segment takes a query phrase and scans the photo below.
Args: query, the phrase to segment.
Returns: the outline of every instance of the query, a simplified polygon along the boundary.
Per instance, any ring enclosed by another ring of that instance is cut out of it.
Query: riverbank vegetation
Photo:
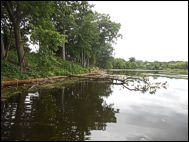
[[[2,1],[1,4],[1,69],[2,67],[1,75],[3,80],[12,79],[25,79],[31,77],[38,77],[58,75],[76,74],[88,72],[95,69],[95,67],[106,68],[109,61],[112,56],[113,49],[112,44],[118,38],[122,36],[118,33],[121,25],[118,23],[112,21],[109,15],[99,13],[92,10],[93,5],[91,5],[85,1],[11,1]],[[34,53],[30,52],[35,48],[31,49],[31,43],[39,47]]]
[[[188,62],[179,61],[177,62],[155,62],[139,61],[132,57],[127,62],[123,59],[118,59],[113,57],[113,43],[115,43],[117,39],[123,37],[119,32],[121,25],[111,20],[109,15],[96,12],[91,9],[94,6],[85,1],[2,1],[1,4],[1,74],[1,80],[6,80],[23,79],[43,77],[86,73],[101,69],[137,69],[168,70],[173,71],[174,68],[178,72],[187,73],[186,69],[188,68]]]
[[[11,51],[10,50],[9,56],[9,60],[7,61],[2,61],[1,64],[1,80],[9,80],[35,78],[42,77],[57,76],[75,74],[81,74],[90,72],[98,70],[98,68],[94,67],[83,67],[77,63],[75,63],[68,61],[64,61],[57,57],[51,56],[48,57],[45,63],[43,59],[40,59],[40,55],[39,57],[38,53],[30,53],[26,55],[27,59],[29,59],[28,62],[29,67],[28,65],[27,71],[23,72],[21,72],[19,67],[17,63],[14,61],[17,61],[17,57],[15,53]]]
[[[184,74],[188,74],[188,61],[174,61],[164,62],[156,61],[152,62],[146,61],[137,60],[133,57],[130,57],[128,61],[125,60],[121,58],[112,58],[111,62],[110,63],[109,69],[134,69],[151,70],[163,70],[169,73],[175,73]]]

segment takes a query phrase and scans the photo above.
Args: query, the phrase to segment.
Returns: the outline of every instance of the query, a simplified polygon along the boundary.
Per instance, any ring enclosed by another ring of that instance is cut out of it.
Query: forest
[[[156,70],[163,70],[174,69],[187,70],[188,68],[188,62],[186,61],[174,61],[164,62],[156,61],[152,62],[139,60],[136,60],[135,57],[130,57],[128,61],[125,60],[121,58],[112,58],[110,67],[116,69],[139,69]]]
[[[17,78],[26,78],[32,75],[33,76],[64,75],[70,73],[81,73],[90,71],[89,66],[93,67],[97,66],[101,68],[106,68],[106,65],[111,57],[113,50],[112,43],[122,35],[118,33],[121,25],[118,23],[111,21],[110,16],[108,15],[92,11],[92,5],[85,1],[30,1],[32,2],[25,1],[21,2],[17,1],[1,1],[1,42],[2,76],[10,78],[12,74],[17,74]],[[39,49],[36,54],[30,52],[28,41],[30,35],[30,42],[39,45]]]
[[[118,38],[122,38],[122,36],[119,32],[121,25],[111,20],[110,15],[96,12],[91,9],[95,6],[85,1],[1,1],[1,72],[2,80],[8,80],[33,78],[50,76],[74,74],[87,73],[99,69],[107,69],[116,68],[123,69],[127,68],[136,69],[136,68],[145,69],[188,69],[188,62],[179,61],[177,62],[147,62],[137,60],[133,57],[131,57],[128,62],[123,59],[113,57],[113,46]],[[37,44],[40,48],[35,52],[31,52],[31,48],[28,47],[32,44]]]

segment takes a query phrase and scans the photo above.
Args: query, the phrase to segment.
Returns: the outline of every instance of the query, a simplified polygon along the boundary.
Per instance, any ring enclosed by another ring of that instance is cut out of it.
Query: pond
[[[1,101],[1,139],[4,140],[84,140],[88,141],[92,140],[111,140],[156,140],[160,141],[165,140],[188,140],[188,79],[184,78],[159,76],[150,76],[150,80],[167,81],[169,86],[165,89],[158,89],[155,94],[137,92],[128,90],[120,85],[113,85],[103,82],[86,80],[80,81],[70,84],[64,84],[60,87],[52,88],[42,88],[35,91],[25,91],[11,97],[4,101]]]

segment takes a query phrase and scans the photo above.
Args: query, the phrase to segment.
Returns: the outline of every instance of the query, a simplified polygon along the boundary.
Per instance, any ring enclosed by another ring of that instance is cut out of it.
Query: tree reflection
[[[102,98],[102,96],[109,96],[112,92],[110,87],[111,86],[105,83],[92,82],[79,82],[75,84],[64,86],[58,89],[47,89],[39,90],[39,96],[35,96],[35,95],[28,97],[28,94],[22,94],[16,97],[10,99],[2,103],[1,108],[1,130],[2,140],[85,140],[90,138],[90,130],[106,130],[106,123],[111,122],[115,123],[116,119],[115,114],[116,112],[112,106],[107,104]]]

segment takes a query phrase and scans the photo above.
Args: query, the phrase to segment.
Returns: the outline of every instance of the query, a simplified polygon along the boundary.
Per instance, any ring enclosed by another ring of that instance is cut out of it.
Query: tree
[[[39,44],[39,50],[37,54],[39,58],[39,67],[42,64],[46,64],[50,58],[56,55],[60,56],[64,60],[68,60],[79,63],[85,67],[90,65],[94,66],[98,66],[102,68],[112,68],[112,60],[113,44],[121,35],[118,33],[121,25],[118,23],[111,21],[110,16],[105,14],[101,14],[93,11],[92,10],[93,5],[91,5],[86,1],[29,1],[22,2],[20,1],[2,1],[1,4],[1,49],[2,57],[6,58],[8,54],[9,47],[16,49],[17,53],[18,61],[21,72],[25,71],[28,66],[26,60],[26,52],[28,56],[32,55],[28,52],[27,44],[28,38],[26,37],[30,36],[31,43]]]
[[[135,62],[136,61],[135,57],[130,57],[129,60],[129,62]]]
[[[73,29],[75,29],[75,26],[76,24],[74,20],[74,14],[73,16],[74,11],[72,7],[74,7],[73,6],[72,2],[68,1],[55,1],[55,11],[52,17],[53,19],[53,23],[57,31],[61,34],[66,36],[68,40],[69,41],[73,34]],[[66,42],[62,44],[63,45],[59,47],[58,53],[64,61],[65,59],[66,61],[66,44],[69,42]]]
[[[2,35],[1,38],[1,59],[3,59],[5,55],[5,52],[3,40]]]
[[[130,68],[135,69],[136,67],[136,59],[134,57],[130,57],[129,60],[129,64]]]
[[[2,53],[1,51],[2,55],[1,57],[3,60],[7,60],[9,50],[12,46],[16,46],[14,45],[15,41],[13,35],[14,34],[12,26],[12,23],[10,22],[9,15],[7,10],[3,4],[2,0],[1,2],[1,37]]]
[[[21,31],[21,24],[25,22],[25,21],[27,10],[26,11],[27,3],[23,2],[13,1],[3,1],[3,5],[6,9],[8,13],[9,19],[12,24],[13,30],[14,28],[14,33],[16,46],[18,57],[19,62],[21,71],[25,71],[26,67],[26,63],[25,54],[23,46]]]
[[[91,55],[93,54],[92,49],[92,45],[93,47],[94,42],[97,42],[99,36],[98,33],[98,29],[97,24],[95,21],[95,16],[91,9],[92,6],[87,3],[89,2],[81,2],[78,6],[78,13],[75,14],[75,17],[77,26],[76,30],[77,36],[76,45],[75,43],[78,53],[79,53],[78,56],[77,56],[82,66],[89,66],[90,58],[92,57]]]
[[[125,69],[126,65],[126,61],[123,59],[119,58],[115,58],[113,62],[113,68],[118,69]]]
[[[110,20],[110,16],[105,14],[95,13],[99,31],[99,40],[96,44],[96,49],[95,47],[96,52],[92,52],[96,54],[96,60],[97,66],[104,68],[105,66],[106,61],[111,59],[112,54],[113,50],[112,43],[115,43],[115,40],[120,37],[121,37],[121,34],[118,33],[121,25],[118,23],[113,22]]]

